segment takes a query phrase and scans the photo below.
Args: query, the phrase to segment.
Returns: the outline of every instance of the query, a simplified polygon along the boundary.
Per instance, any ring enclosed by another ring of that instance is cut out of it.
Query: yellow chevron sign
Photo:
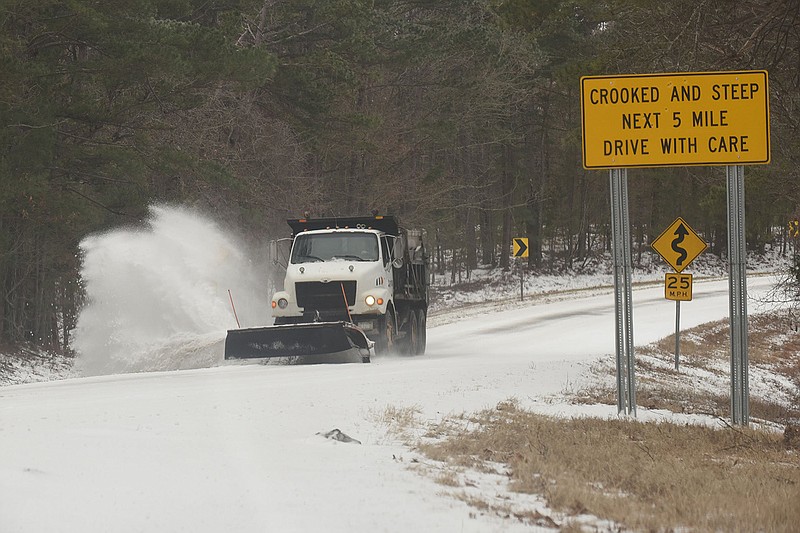
[[[515,238],[512,240],[513,250],[513,257],[528,257],[529,253],[528,246],[528,238]]]

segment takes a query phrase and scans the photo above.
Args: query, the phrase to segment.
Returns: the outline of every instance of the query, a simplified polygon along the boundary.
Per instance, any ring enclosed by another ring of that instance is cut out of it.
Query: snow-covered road
[[[613,356],[614,308],[611,293],[516,308],[481,316],[457,319],[429,330],[427,356],[374,358],[372,364],[275,365],[239,364],[196,370],[103,376],[0,388],[0,530],[4,533],[54,531],[106,532],[163,531],[329,531],[338,532],[409,531],[531,531],[517,522],[473,513],[463,502],[442,494],[442,486],[408,468],[413,454],[386,429],[386,408],[418,410],[421,421],[437,421],[446,415],[478,410],[513,397],[532,407],[546,404],[550,412],[574,413],[581,409],[560,400],[564,392],[580,385],[592,360]],[[645,344],[674,332],[675,304],[663,298],[663,286],[634,291],[635,344]],[[728,285],[723,281],[695,282],[695,300],[681,305],[682,329],[728,316]],[[336,442],[316,435],[338,427],[362,444]],[[749,295],[757,295],[770,288],[771,278],[749,277]],[[600,408],[609,416],[616,416],[615,407]]]

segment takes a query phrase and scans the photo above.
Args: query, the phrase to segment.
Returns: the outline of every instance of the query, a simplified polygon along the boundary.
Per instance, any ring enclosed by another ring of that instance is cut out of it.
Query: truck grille
[[[344,298],[342,291],[343,285],[348,305],[351,306],[355,303],[356,289],[356,281],[332,281],[327,283],[317,282],[300,282],[296,283],[295,287],[298,305],[306,311],[313,310],[325,311],[326,310],[336,310],[345,311]]]

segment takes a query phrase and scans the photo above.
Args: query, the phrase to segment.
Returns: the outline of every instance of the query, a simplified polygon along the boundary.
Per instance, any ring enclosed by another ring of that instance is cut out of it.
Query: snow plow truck
[[[426,323],[428,308],[428,259],[423,241],[424,231],[403,229],[394,216],[375,216],[368,217],[291,219],[287,221],[292,231],[291,243],[282,290],[275,293],[271,301],[274,326],[228,330],[225,344],[224,359],[240,359],[323,355],[349,351],[361,356],[362,362],[369,362],[371,356],[394,352],[405,354],[424,354],[426,346]],[[275,263],[277,245],[273,241],[271,248]]]

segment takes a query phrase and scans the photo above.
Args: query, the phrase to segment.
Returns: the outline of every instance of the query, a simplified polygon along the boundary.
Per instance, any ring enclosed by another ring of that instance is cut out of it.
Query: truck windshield
[[[291,263],[295,264],[302,263],[337,260],[356,261],[377,261],[379,257],[377,235],[369,233],[359,233],[350,232],[344,233],[302,234],[297,236],[291,254]]]

